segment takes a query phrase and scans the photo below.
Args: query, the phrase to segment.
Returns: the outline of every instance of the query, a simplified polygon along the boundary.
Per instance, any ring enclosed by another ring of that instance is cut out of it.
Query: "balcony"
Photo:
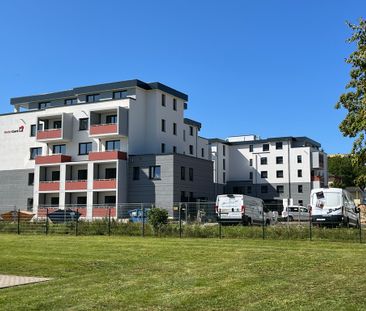
[[[91,125],[90,128],[90,136],[99,136],[112,135],[116,135],[118,134],[118,130],[117,125],[116,123],[112,124],[105,124]]]
[[[67,180],[65,184],[65,190],[69,191],[76,190],[86,190],[87,188],[87,180]]]
[[[90,111],[90,122],[89,133],[91,137],[100,137],[127,136],[128,126],[127,127],[128,122],[127,109],[120,107],[117,107],[108,109]]]
[[[116,179],[98,179],[93,181],[93,189],[116,189]]]
[[[68,141],[72,140],[72,134],[73,126],[72,117],[73,119],[72,113],[58,113],[58,114],[46,116],[39,116],[37,119],[37,132],[36,137],[37,141],[46,142],[50,141],[53,142],[57,142]]]
[[[95,152],[90,152],[89,155],[89,161],[95,161],[114,160],[127,160],[127,153],[119,151],[113,151],[115,150],[111,151]]]
[[[71,162],[71,156],[59,154],[55,154],[57,155],[53,155],[37,156],[35,159],[35,164],[41,165],[44,164],[49,164],[67,162]]]
[[[60,182],[58,181],[40,181],[39,186],[39,191],[59,191],[60,187]]]
[[[60,129],[49,129],[40,131],[38,131],[36,136],[37,140],[43,140],[41,141],[49,140],[62,139],[62,130]]]

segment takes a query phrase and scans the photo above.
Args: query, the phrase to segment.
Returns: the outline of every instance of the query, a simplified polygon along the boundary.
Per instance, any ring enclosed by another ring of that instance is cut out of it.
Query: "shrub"
[[[148,211],[148,220],[149,224],[153,227],[154,233],[160,235],[162,228],[166,226],[168,222],[168,213],[166,210],[159,208],[153,208]]]

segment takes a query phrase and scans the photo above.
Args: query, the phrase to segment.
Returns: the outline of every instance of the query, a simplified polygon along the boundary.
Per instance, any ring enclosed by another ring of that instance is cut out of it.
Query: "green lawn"
[[[189,239],[90,236],[86,237],[60,236],[19,236],[1,234],[0,239],[0,274],[52,277],[50,282],[4,289],[0,289],[0,310],[343,310],[366,310],[366,272],[365,268],[366,244],[301,241]]]

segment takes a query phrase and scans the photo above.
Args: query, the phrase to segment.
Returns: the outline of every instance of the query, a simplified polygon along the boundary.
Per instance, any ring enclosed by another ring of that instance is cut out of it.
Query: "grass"
[[[223,239],[195,239],[83,236],[21,236],[2,234],[0,238],[0,274],[9,274],[55,278],[50,282],[4,289],[0,290],[0,310],[7,310],[278,310],[366,310],[366,273],[364,261],[366,254],[366,244],[326,242]]]

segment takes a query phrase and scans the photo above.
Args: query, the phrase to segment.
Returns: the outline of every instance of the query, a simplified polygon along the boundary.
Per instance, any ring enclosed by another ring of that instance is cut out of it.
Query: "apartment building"
[[[261,198],[270,205],[282,207],[283,199],[291,199],[294,205],[305,205],[309,204],[310,189],[326,186],[328,182],[327,165],[327,156],[321,149],[321,144],[306,137],[281,137],[262,139],[255,135],[232,136],[225,140],[219,139],[210,139],[212,158],[214,162],[215,193],[240,193]]]
[[[84,205],[88,207],[88,216],[91,216],[91,206],[111,204],[118,202],[150,202],[162,207],[172,207],[174,202],[185,200],[214,200],[212,175],[213,169],[208,140],[199,136],[201,123],[183,117],[187,107],[188,95],[157,82],[148,84],[138,79],[118,82],[81,87],[69,90],[39,95],[11,98],[14,112],[0,115],[0,147],[3,151],[0,155],[0,205],[13,205],[19,208],[32,207],[36,213],[38,206],[57,206],[64,207],[70,204]]]

